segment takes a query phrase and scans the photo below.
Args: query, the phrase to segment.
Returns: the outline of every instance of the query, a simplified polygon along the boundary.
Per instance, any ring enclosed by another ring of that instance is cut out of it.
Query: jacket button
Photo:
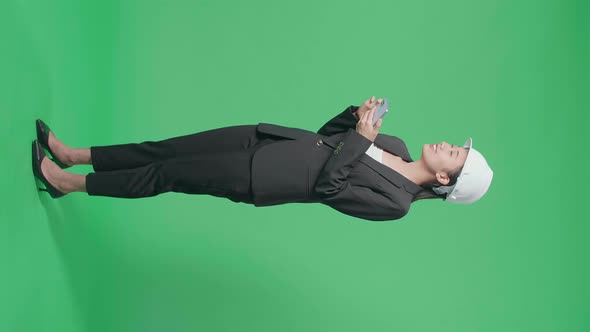
[[[319,147],[322,143],[323,145],[323,141],[320,139],[319,138],[316,142],[316,143]]]

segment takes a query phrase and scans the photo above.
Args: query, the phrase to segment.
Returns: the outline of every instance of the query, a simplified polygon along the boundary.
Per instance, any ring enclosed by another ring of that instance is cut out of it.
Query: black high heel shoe
[[[46,185],[46,189],[39,187],[39,191],[44,191],[49,193],[52,198],[57,198],[65,195],[66,194],[60,191],[50,184],[43,174],[41,170],[41,162],[46,156],[42,148],[37,140],[34,140],[32,144],[32,162],[33,172],[36,177]]]
[[[57,158],[55,154],[50,148],[48,142],[49,134],[51,130],[47,124],[40,119],[36,119],[36,127],[37,137],[38,141],[41,146],[49,151],[54,158],[49,158],[58,165],[62,169],[70,167],[70,166],[63,163]]]

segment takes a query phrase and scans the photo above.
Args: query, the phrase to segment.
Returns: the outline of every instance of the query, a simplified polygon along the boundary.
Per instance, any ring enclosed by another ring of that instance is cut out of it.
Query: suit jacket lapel
[[[359,160],[361,162],[375,171],[391,183],[397,187],[405,190],[413,195],[414,195],[423,190],[423,188],[387,166],[377,161],[366,154],[363,154]],[[411,162],[413,161],[403,141],[397,137],[384,134],[378,134],[375,140],[375,145],[400,157],[407,162]],[[334,148],[337,143],[341,138],[340,134],[328,137],[323,141]]]
[[[405,145],[402,140],[394,136],[387,135],[383,134],[378,134],[375,140],[374,144],[383,149],[395,154],[400,157],[407,162],[411,162],[413,161]]]
[[[390,182],[399,187],[402,186],[408,192],[414,195],[423,190],[423,188],[389,167],[377,161],[366,154],[361,157],[360,161],[375,170]],[[408,151],[406,146],[402,140],[396,137],[384,134],[378,134],[375,140],[374,144],[379,147],[392,153],[398,156],[403,160],[407,162],[413,162],[413,161]]]
[[[382,176],[391,183],[397,187],[405,190],[413,195],[415,195],[423,189],[423,188],[387,166],[379,162],[366,154],[365,154],[358,160],[374,170]]]

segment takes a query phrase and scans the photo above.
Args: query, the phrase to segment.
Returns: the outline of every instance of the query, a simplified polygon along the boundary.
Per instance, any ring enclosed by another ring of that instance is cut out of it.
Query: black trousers
[[[280,138],[257,133],[255,125],[241,125],[210,130],[163,140],[105,146],[90,146],[92,164],[95,172],[86,175],[86,187],[88,195],[127,198],[137,198],[154,196],[166,192],[177,192],[191,194],[205,194],[227,198],[235,202],[242,202],[252,204],[251,179],[251,163],[253,154],[259,147],[274,142]]]

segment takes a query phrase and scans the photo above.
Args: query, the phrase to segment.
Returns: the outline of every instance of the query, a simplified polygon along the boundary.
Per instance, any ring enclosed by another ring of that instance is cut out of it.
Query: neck
[[[418,185],[430,184],[436,182],[436,177],[428,171],[423,162],[421,158],[419,160],[411,162],[405,162],[400,166],[404,176],[410,180]]]

